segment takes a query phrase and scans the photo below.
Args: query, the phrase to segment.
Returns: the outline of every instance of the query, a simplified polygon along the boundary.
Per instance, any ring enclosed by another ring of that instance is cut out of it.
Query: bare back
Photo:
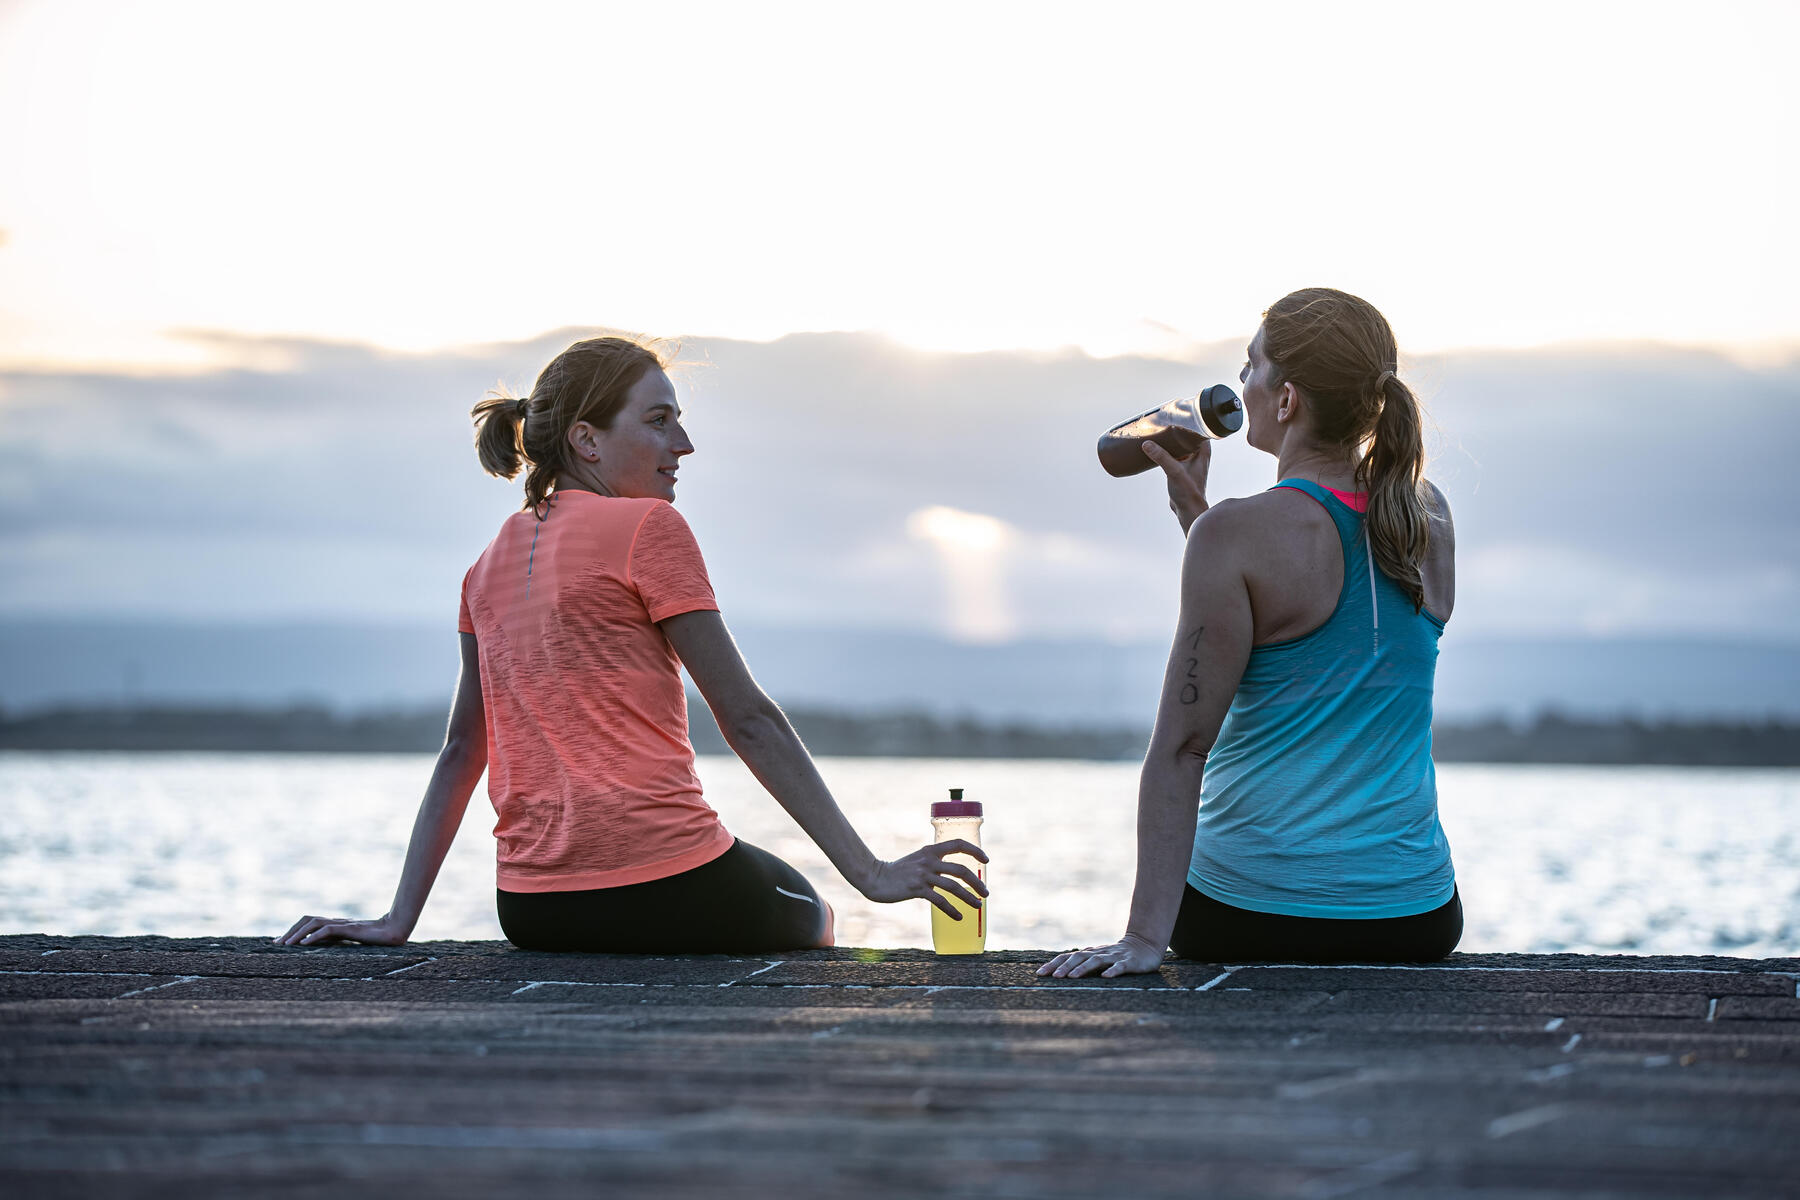
[[[1248,498],[1223,502],[1238,510],[1236,522],[1247,539],[1242,559],[1252,618],[1252,645],[1263,645],[1301,637],[1324,625],[1335,611],[1343,584],[1344,560],[1338,533],[1330,515],[1305,493],[1290,488],[1276,488]],[[1455,602],[1454,529],[1447,503],[1439,490],[1427,481],[1423,488],[1431,517],[1429,549],[1421,566],[1426,610],[1441,620],[1448,620]]]

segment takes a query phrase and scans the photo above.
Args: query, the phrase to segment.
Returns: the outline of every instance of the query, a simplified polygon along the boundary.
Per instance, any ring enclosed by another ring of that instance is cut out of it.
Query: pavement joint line
[[[199,980],[203,976],[193,975],[180,977],[170,981],[141,988],[122,994],[114,999],[123,999],[166,988]]]
[[[1582,967],[1541,967],[1419,964],[1321,963],[1255,963],[1236,964],[1232,969],[1337,970],[1373,970],[1439,972],[1492,972],[1602,974],[1608,973],[1639,974],[1776,975],[1793,977],[1800,981],[1800,972],[1748,971],[1714,968]]]
[[[517,995],[542,986],[571,986],[643,988],[650,985],[640,982],[600,981],[563,981],[548,980],[530,982],[508,994]],[[474,982],[494,982],[475,980],[448,980],[452,983]]]
[[[1298,1195],[1308,1200],[1329,1200],[1381,1185],[1415,1172],[1420,1164],[1420,1157],[1417,1151],[1407,1150],[1351,1167],[1335,1174],[1314,1180],[1302,1188]]]
[[[1554,1017],[1545,1023],[1544,1030],[1547,1032],[1555,1032],[1560,1029],[1565,1022],[1565,1017]]]
[[[393,976],[415,968],[416,967],[429,964],[438,961],[436,957],[429,957],[419,962],[408,965],[383,974],[384,978]]]
[[[1197,992],[1202,992],[1210,990],[1231,976],[1234,972],[1235,968],[1228,968],[1220,974],[1204,984],[1200,985],[1194,989]]]
[[[1705,1019],[1710,1022],[1715,1020],[1717,1010],[1719,1003],[1719,997],[1710,997],[1706,1018]]]
[[[1280,1084],[1276,1090],[1279,1097],[1285,1099],[1306,1100],[1354,1086],[1386,1081],[1386,1073],[1368,1068],[1362,1068],[1347,1072],[1341,1072],[1301,1081]]]
[[[1582,1041],[1582,1034],[1578,1033],[1574,1033],[1561,1049],[1561,1053],[1570,1053]]]
[[[721,988],[730,987],[737,983],[743,982],[784,965],[785,960],[764,960],[767,965],[755,971],[751,972],[740,980],[732,980],[716,985]]]
[[[1561,1102],[1554,1102],[1517,1111],[1490,1121],[1486,1129],[1488,1139],[1498,1139],[1561,1119],[1569,1113],[1569,1105]]]
[[[875,990],[890,991],[913,990],[931,994],[942,991],[1017,991],[1112,992],[1120,991],[1181,993],[1196,990],[1172,985],[1102,985],[1058,986],[1053,984],[975,985],[792,983],[747,984],[735,980],[738,986],[753,990]],[[527,982],[509,994],[516,995],[543,986],[619,987],[633,988],[658,987],[701,989],[719,987],[724,985],[685,983],[651,984],[641,982],[540,980]],[[488,983],[508,981],[448,979],[445,983]]]
[[[49,976],[84,977],[108,977],[153,978],[156,974],[151,972],[26,970],[0,969],[0,975]],[[199,975],[185,978],[201,978]]]

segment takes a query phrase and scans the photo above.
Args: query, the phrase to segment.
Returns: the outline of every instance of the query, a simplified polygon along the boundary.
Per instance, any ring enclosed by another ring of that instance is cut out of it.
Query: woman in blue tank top
[[[1437,642],[1454,602],[1454,533],[1445,497],[1423,477],[1423,444],[1418,401],[1397,375],[1396,341],[1386,320],[1366,300],[1318,287],[1286,295],[1265,313],[1241,375],[1249,444],[1278,458],[1278,484],[1260,495],[1209,505],[1204,495],[1210,445],[1179,461],[1149,442],[1144,449],[1167,475],[1171,505],[1187,534],[1179,623],[1139,789],[1137,875],[1127,932],[1118,943],[1057,955],[1039,974],[1113,976],[1156,969],[1167,946],[1183,957],[1220,961],[1429,961],[1448,955],[1461,936],[1462,917],[1448,845],[1438,820],[1430,731]]]

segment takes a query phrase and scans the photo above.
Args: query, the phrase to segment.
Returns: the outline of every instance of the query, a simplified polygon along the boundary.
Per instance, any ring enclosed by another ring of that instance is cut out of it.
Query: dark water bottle
[[[1244,417],[1241,399],[1225,384],[1215,384],[1196,396],[1177,399],[1112,428],[1100,438],[1097,449],[1101,464],[1108,473],[1119,478],[1136,474],[1156,466],[1141,448],[1144,441],[1154,441],[1176,458],[1184,458],[1198,448],[1202,439],[1221,439],[1241,429]]]

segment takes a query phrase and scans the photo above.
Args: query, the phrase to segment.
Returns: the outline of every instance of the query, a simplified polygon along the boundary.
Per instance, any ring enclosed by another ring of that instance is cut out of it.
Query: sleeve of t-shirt
[[[475,633],[469,606],[468,589],[474,567],[472,566],[465,574],[461,588],[458,623],[458,632],[463,633]]]
[[[651,621],[658,622],[681,613],[706,610],[717,611],[718,607],[698,544],[684,518],[666,502],[656,502],[639,526],[629,554],[628,576],[646,607]]]

